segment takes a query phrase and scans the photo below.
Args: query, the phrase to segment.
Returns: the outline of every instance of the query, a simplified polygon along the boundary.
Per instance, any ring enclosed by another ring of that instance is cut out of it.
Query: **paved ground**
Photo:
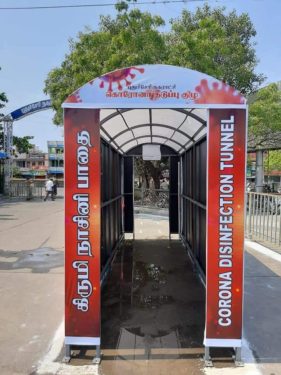
[[[53,202],[29,201],[31,202],[0,201],[0,292],[1,296],[0,313],[0,373],[4,375],[29,374],[33,372],[37,366],[38,362],[46,353],[55,331],[61,322],[63,315],[64,292],[63,287],[64,274],[63,269],[64,256],[63,213],[64,208],[63,199]]]
[[[247,244],[245,279],[245,294],[244,343],[243,354],[246,364],[243,369],[233,368],[232,364],[222,368],[222,363],[216,363],[213,369],[203,369],[202,363],[197,357],[203,350],[196,336],[193,345],[187,345],[188,334],[184,339],[181,328],[173,326],[165,317],[174,317],[170,310],[167,285],[163,283],[162,298],[153,294],[160,286],[163,274],[156,283],[150,280],[145,284],[139,285],[138,276],[133,284],[125,283],[122,305],[116,282],[113,298],[104,298],[104,307],[113,312],[128,306],[127,314],[113,314],[109,314],[103,323],[104,327],[112,325],[112,335],[103,333],[104,359],[100,369],[90,364],[93,352],[89,352],[73,360],[70,365],[61,365],[63,334],[63,306],[64,302],[63,251],[64,242],[63,227],[63,200],[52,202],[32,201],[28,202],[0,201],[0,291],[1,295],[0,314],[0,375],[50,374],[99,374],[103,375],[136,374],[166,374],[170,373],[196,375],[204,373],[208,375],[281,375],[281,302],[281,255],[255,246],[251,243]],[[149,238],[156,229],[159,237],[165,238],[167,234],[167,223],[160,218],[148,222],[146,217],[138,217],[136,238]],[[152,246],[147,246],[143,252],[137,249],[136,254],[138,266],[134,271],[135,275],[152,274],[154,269],[144,272],[144,261],[157,266],[157,259],[149,259],[153,250]],[[138,303],[148,303],[150,307],[143,316],[128,301],[129,290],[134,290]],[[158,260],[164,269],[175,266],[165,258]],[[155,331],[154,335],[141,331],[149,326],[151,320]],[[180,287],[177,296],[178,301],[184,288]],[[115,270],[121,265],[117,258]],[[179,306],[179,315],[185,314]],[[133,269],[127,267],[128,276]],[[147,300],[145,296],[154,297]]]

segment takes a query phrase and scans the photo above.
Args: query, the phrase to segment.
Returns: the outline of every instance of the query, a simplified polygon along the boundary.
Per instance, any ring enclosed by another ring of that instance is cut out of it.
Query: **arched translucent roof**
[[[164,144],[171,147],[178,152],[182,152],[198,141],[202,136],[206,134],[206,123],[207,111],[203,109],[113,109],[102,109],[100,116],[101,136],[120,152],[126,152],[138,145],[150,143]]]
[[[167,65],[143,65],[125,68],[108,73],[89,82],[69,96],[63,104],[63,108],[94,108],[101,109],[100,116],[101,136],[120,152],[125,152],[138,145],[148,143],[164,144],[171,147],[178,152],[182,152],[200,139],[206,132],[207,108],[246,108],[246,100],[233,88],[208,75],[185,68]]]

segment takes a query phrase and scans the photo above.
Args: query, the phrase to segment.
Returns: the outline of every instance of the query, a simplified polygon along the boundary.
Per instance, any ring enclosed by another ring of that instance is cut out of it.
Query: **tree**
[[[254,91],[263,80],[263,76],[257,75],[254,71],[257,61],[252,40],[256,33],[248,15],[244,14],[239,16],[233,11],[228,15],[223,7],[211,9],[208,5],[200,8],[193,14],[187,10],[183,11],[181,18],[171,21],[171,30],[165,33],[160,30],[165,24],[163,18],[135,9],[129,11],[126,2],[120,1],[116,18],[108,16],[101,17],[99,31],[94,31],[87,29],[79,34],[77,40],[70,39],[70,51],[60,67],[51,70],[45,82],[45,93],[50,95],[55,112],[54,123],[58,125],[62,123],[62,114],[61,105],[66,98],[78,88],[95,77],[119,68],[133,65],[163,63],[178,65],[191,68],[214,76],[234,86],[244,94]]]
[[[55,111],[54,123],[58,125],[62,123],[62,114],[61,105],[68,95],[84,84],[92,79],[115,69],[138,64],[150,64],[159,63],[165,60],[165,55],[166,48],[163,35],[157,29],[164,24],[163,18],[157,16],[153,16],[148,13],[143,13],[137,9],[128,12],[119,12],[115,20],[108,16],[101,17],[100,28],[97,32],[88,29],[78,34],[78,41],[70,39],[70,52],[65,59],[59,68],[55,68],[49,73],[45,83],[45,93],[49,94],[51,98],[53,107]]]
[[[187,10],[182,11],[181,18],[171,21],[172,26],[172,30],[167,36],[167,42],[169,45],[169,57],[168,61],[170,64],[183,66],[206,73],[228,83],[245,95],[255,91],[264,79],[263,75],[256,74],[254,70],[257,64],[257,60],[252,39],[256,34],[254,27],[248,15],[244,13],[239,16],[233,11],[227,14],[225,8],[212,8],[206,4],[205,6],[198,8],[194,14]]]
[[[160,189],[160,179],[164,170],[169,169],[169,159],[168,157],[164,157],[160,160],[154,161],[144,160],[140,157],[134,159],[135,165],[134,164],[135,170],[135,175],[141,179],[141,183],[143,188],[149,188],[150,186],[149,182],[150,182],[151,177],[153,180],[155,189]]]
[[[275,170],[281,171],[281,149],[280,150],[273,150],[268,152],[264,160],[264,166],[267,171],[267,172],[271,172]],[[280,148],[281,148],[281,144],[280,143]]]
[[[13,136],[13,145],[16,146],[17,152],[20,153],[28,153],[30,149],[34,147],[29,141],[33,139],[35,137],[31,136],[27,136],[21,137]]]
[[[256,189],[259,193],[263,191],[264,177],[264,170],[263,151],[268,150],[281,149],[281,92],[278,84],[274,83],[261,89],[254,95],[250,98],[249,117],[248,148],[248,150],[256,152]]]
[[[277,83],[273,83],[259,90],[251,100],[249,108],[249,124],[248,147],[249,149],[254,151],[281,148],[281,91]]]

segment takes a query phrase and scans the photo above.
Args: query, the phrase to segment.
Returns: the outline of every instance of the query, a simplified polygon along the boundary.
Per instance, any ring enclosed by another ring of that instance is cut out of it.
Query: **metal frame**
[[[48,100],[43,100],[35,103],[31,103],[12,112],[4,116],[3,120],[4,150],[7,157],[4,164],[4,193],[9,195],[10,189],[10,184],[12,176],[12,167],[13,145],[13,122],[21,119],[27,116],[31,115],[40,111],[47,110],[51,108],[51,99],[46,99]]]
[[[64,363],[69,363],[72,357],[72,353],[71,348],[73,345],[66,344],[65,347],[65,354],[63,360]],[[93,364],[95,364],[99,365],[101,361],[102,354],[101,351],[101,347],[100,345],[96,345],[96,354],[92,361]]]
[[[195,226],[200,227],[200,223],[206,222],[206,167],[206,156],[207,136],[197,141],[196,144],[181,154],[181,165],[182,189],[180,197],[182,212],[180,227],[181,230],[179,234],[193,262],[198,270],[204,284],[206,278],[201,276],[205,274],[205,259],[203,259],[205,252],[205,244],[206,238],[200,240],[202,236],[198,236],[198,231],[195,230]],[[197,186],[201,186],[201,193],[198,192]],[[190,173],[186,173],[187,169]],[[188,217],[190,221],[186,221]]]
[[[195,140],[194,139],[178,128],[175,128],[169,125],[163,125],[158,123],[154,123],[150,122],[151,123],[136,125],[130,128],[130,130],[127,129],[122,131],[113,137],[112,140],[116,140],[115,139],[131,130],[133,131],[133,130],[144,127],[150,127],[150,133],[145,135],[147,137],[156,137],[159,135],[155,134],[152,134],[153,126],[156,126],[169,129],[175,132],[177,132],[181,134],[185,137],[189,139],[191,141]],[[166,138],[170,140],[172,139],[168,137]],[[172,133],[172,135],[171,137],[174,135]],[[123,146],[118,146],[121,147]]]
[[[148,135],[144,135],[144,136],[135,137],[134,139],[129,139],[131,140],[127,141],[121,145],[119,146],[119,150],[120,149],[126,145],[134,141],[139,141],[137,140],[149,137]],[[181,147],[183,146],[178,142],[167,137],[159,135],[155,135],[155,136],[153,134],[153,137],[155,137],[162,139],[169,140],[169,141],[174,143]]]
[[[6,117],[4,121],[3,126],[4,144],[3,144],[6,157],[4,164],[4,192],[5,194],[9,194],[12,175],[12,167],[13,145],[13,120]]]
[[[235,353],[232,357],[234,361],[236,367],[244,367],[245,365],[242,359],[242,348],[240,347],[236,347],[232,349],[234,349],[234,353]],[[205,346],[204,355],[204,359],[205,367],[214,367],[211,355],[210,354],[210,348],[209,346]]]
[[[102,199],[101,206],[102,218],[101,229],[102,233],[101,238],[101,263],[102,267],[101,272],[101,279],[103,283],[105,279],[111,264],[115,256],[115,252],[123,238],[124,232],[122,221],[122,202],[123,198],[122,185],[122,170],[123,158],[121,154],[107,142],[105,140],[101,140],[101,157],[102,161],[101,166],[101,187]],[[113,183],[108,183],[109,180]]]

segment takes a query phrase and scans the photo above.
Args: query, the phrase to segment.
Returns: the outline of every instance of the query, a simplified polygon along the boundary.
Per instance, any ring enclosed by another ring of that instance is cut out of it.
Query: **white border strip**
[[[245,241],[245,245],[249,248],[258,252],[266,256],[270,257],[270,258],[279,262],[281,262],[281,254],[278,253],[258,243],[252,241],[246,240]]]
[[[208,347],[234,347],[232,348],[242,347],[242,340],[240,339],[213,339],[205,338],[204,341],[204,345]]]
[[[154,100],[151,105],[148,103],[122,103],[112,100],[112,103],[106,102],[102,103],[98,102],[94,103],[66,103],[68,102],[62,104],[62,108],[69,108],[92,109],[116,109],[116,108],[120,109],[124,108],[129,109],[150,109],[148,108],[157,109],[172,109],[177,108],[182,109],[186,108],[191,109],[197,109],[195,108],[204,109],[246,109],[248,105],[244,104],[190,104],[186,103],[186,104],[182,102],[177,104],[175,103],[160,103],[156,104]]]
[[[101,339],[100,341],[100,337],[82,337],[70,336],[66,336],[65,339],[65,345],[84,345],[88,346],[95,345],[100,345]]]

